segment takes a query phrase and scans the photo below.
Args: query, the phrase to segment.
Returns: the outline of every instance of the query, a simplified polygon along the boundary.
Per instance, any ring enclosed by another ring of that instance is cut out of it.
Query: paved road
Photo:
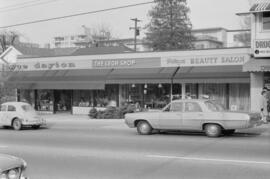
[[[187,133],[183,132],[164,134],[156,134],[148,136],[143,136],[137,135],[135,129],[130,129],[126,127],[122,120],[88,120],[84,117],[73,117],[73,119],[52,117],[48,118],[48,128],[44,128],[39,130],[27,130],[17,131],[0,129],[0,152],[15,155],[24,158],[28,164],[28,174],[31,179],[125,179],[141,178],[176,179],[182,178],[187,179],[201,178],[200,179],[222,178],[270,179],[270,125],[266,125],[257,129],[245,130],[240,131],[233,136],[222,137],[218,138],[209,138],[200,133]]]

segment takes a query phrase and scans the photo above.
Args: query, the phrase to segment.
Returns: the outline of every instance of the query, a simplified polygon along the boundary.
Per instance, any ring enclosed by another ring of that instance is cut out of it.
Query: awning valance
[[[261,12],[270,11],[270,2],[260,2],[262,3],[257,3],[252,6],[249,11],[253,13],[257,12]]]
[[[270,59],[254,59],[249,61],[243,65],[243,71],[246,72],[270,72]]]

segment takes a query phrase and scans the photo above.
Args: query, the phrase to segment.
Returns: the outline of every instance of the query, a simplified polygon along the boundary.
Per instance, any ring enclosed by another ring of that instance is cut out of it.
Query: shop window
[[[201,88],[199,96],[201,98],[206,98],[217,101],[217,102],[223,106],[227,106],[227,97],[228,99],[226,84],[213,84],[209,83],[211,84],[199,84],[200,88]]]
[[[263,30],[270,30],[270,12],[263,12],[262,22],[263,26]]]
[[[182,95],[181,96],[182,92],[181,84],[173,84],[173,88],[172,93],[173,97],[172,95],[172,100],[181,99]]]
[[[166,106],[170,101],[170,96],[171,84],[129,84],[127,85],[120,85],[120,100],[122,106],[124,102],[125,103],[133,103],[131,104],[139,103],[139,105],[145,108],[151,108],[160,109]],[[180,84],[179,84],[175,86],[175,95],[179,97],[180,96],[181,88]]]
[[[29,103],[29,105],[30,103],[33,107],[35,103],[35,99],[34,90],[30,90],[20,89],[19,92],[19,97],[20,101]]]
[[[249,111],[250,107],[250,84],[229,84],[229,106],[230,110],[239,111]]]
[[[264,86],[269,89],[270,89],[270,72],[265,72],[264,75]]]
[[[93,91],[91,90],[74,90],[73,93],[73,106],[85,107],[94,106],[93,97]]]
[[[170,101],[170,94],[171,84],[161,84],[163,85],[155,84],[148,84],[146,89],[144,84],[144,100],[145,108],[153,108],[160,109],[166,106]]]
[[[198,97],[198,84],[186,84],[186,94],[185,98],[190,99],[188,98],[197,99]]]
[[[37,93],[37,109],[40,111],[53,111],[54,107],[53,109],[53,90],[38,90]]]
[[[118,90],[119,90],[118,84],[108,84],[105,86],[105,90],[74,90],[73,93],[73,106],[86,107],[105,107],[108,105],[114,105],[118,106],[119,100],[119,94]]]

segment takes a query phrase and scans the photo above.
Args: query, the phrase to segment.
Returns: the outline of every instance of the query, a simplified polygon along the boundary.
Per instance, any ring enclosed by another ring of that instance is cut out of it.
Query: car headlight
[[[19,169],[12,169],[8,171],[8,179],[18,179],[20,174]]]
[[[3,173],[0,175],[0,179],[8,179],[8,178],[7,174]]]

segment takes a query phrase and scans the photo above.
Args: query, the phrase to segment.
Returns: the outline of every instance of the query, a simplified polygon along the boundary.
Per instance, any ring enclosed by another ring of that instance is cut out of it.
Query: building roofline
[[[191,32],[203,31],[214,30],[223,30],[228,31],[228,29],[221,27],[213,27],[211,28],[202,28],[196,29],[192,29]]]
[[[235,47],[219,48],[215,48],[199,49],[190,49],[176,50],[172,50],[156,51],[147,51],[125,52],[121,53],[117,52],[113,53],[95,54],[91,55],[67,55],[51,56],[47,56],[31,57],[26,57],[20,56],[17,58],[22,59],[28,59],[45,58],[62,57],[66,57],[71,56],[69,57],[76,56],[92,56],[101,55],[105,55],[114,54],[112,55],[119,54],[134,54],[151,53],[156,53],[154,52],[160,53],[165,52],[163,53],[170,52],[178,52],[183,51],[181,52],[192,51],[199,51],[216,50],[222,50],[239,49],[250,49],[250,46],[245,46],[247,47]]]

